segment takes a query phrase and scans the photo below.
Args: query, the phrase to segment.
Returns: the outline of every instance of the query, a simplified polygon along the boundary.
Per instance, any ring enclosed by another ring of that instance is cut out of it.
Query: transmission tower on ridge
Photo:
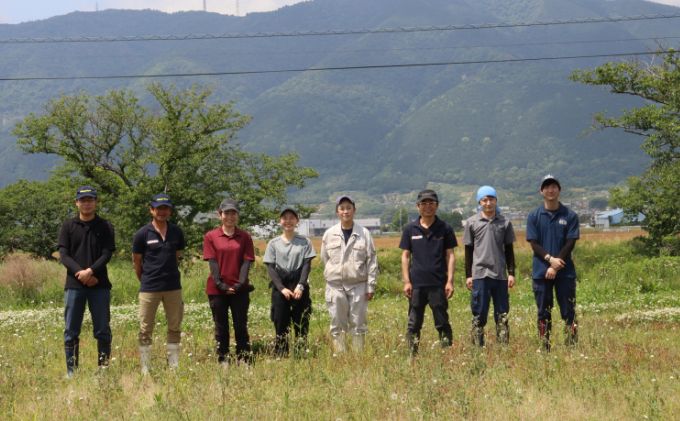
[[[203,11],[205,12],[207,11],[207,7],[206,2],[208,0],[203,0]]]
[[[235,12],[236,16],[240,16],[239,4],[239,0],[235,0]]]

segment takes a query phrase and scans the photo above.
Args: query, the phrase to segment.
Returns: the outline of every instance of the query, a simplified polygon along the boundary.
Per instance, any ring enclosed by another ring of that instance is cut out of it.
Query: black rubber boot
[[[98,367],[108,367],[110,359],[111,348],[111,344],[98,341]]]
[[[501,314],[498,321],[496,325],[497,341],[498,343],[507,345],[509,342],[510,333],[509,335],[509,323],[507,314]]]
[[[75,339],[71,341],[66,341],[64,346],[66,362],[67,376],[69,377],[73,376],[74,372],[78,367],[79,363],[79,339]]]
[[[550,320],[539,320],[538,322],[539,338],[541,342],[543,348],[546,352],[550,352],[551,346],[550,342],[551,322]]]
[[[407,344],[409,348],[410,355],[413,356],[417,355],[419,346],[420,335],[419,333],[415,333],[407,332],[406,336]]]
[[[472,322],[471,333],[471,341],[474,346],[484,347],[485,343],[484,328],[480,326],[478,318],[473,318]]]
[[[576,321],[572,322],[572,323],[565,326],[565,345],[570,346],[575,346],[578,342],[578,325]]]

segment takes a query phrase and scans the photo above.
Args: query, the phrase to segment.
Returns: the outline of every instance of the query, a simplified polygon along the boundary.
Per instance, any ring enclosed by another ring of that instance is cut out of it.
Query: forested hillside
[[[511,27],[507,28],[286,37],[267,37],[197,40],[75,43],[0,43],[0,78],[28,77],[105,76],[229,72],[424,63],[479,62],[474,64],[171,78],[160,79],[181,87],[197,83],[213,87],[216,100],[234,100],[239,110],[253,116],[253,121],[238,137],[246,149],[276,154],[295,150],[301,157],[301,164],[316,167],[321,175],[302,194],[306,199],[323,199],[336,190],[356,190],[374,193],[409,191],[430,182],[471,184],[492,183],[505,188],[534,190],[536,178],[546,171],[558,173],[572,185],[592,188],[612,185],[641,171],[647,161],[635,136],[614,132],[587,133],[594,112],[636,105],[631,99],[617,98],[604,91],[570,82],[568,76],[574,69],[589,67],[614,58],[552,60],[493,63],[488,61],[561,56],[577,56],[646,51],[677,44],[679,18],[625,22]],[[327,31],[496,23],[534,22],[603,17],[678,13],[679,9],[636,0],[611,1],[595,0],[425,0],[314,0],[272,12],[236,17],[200,12],[168,14],[150,11],[110,11],[79,13],[18,25],[0,25],[0,40],[45,38]],[[42,178],[54,162],[46,157],[25,156],[16,150],[11,130],[18,120],[30,112],[40,113],[44,102],[58,95],[83,91],[96,95],[112,88],[127,87],[141,93],[149,78],[41,81],[0,81],[0,186],[21,178]]]

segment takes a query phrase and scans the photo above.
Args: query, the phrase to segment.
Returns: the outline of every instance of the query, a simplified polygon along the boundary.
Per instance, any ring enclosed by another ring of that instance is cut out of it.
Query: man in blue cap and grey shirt
[[[494,308],[494,320],[496,324],[497,342],[507,344],[509,340],[509,327],[508,323],[509,301],[508,289],[515,285],[515,264],[513,248],[515,237],[512,223],[499,212],[497,205],[497,192],[492,186],[483,186],[478,189],[476,197],[479,210],[477,214],[467,219],[464,232],[466,283],[467,288],[472,291],[471,308],[473,316],[471,333],[473,344],[484,346],[484,330],[487,320],[490,301],[493,300]]]
[[[577,342],[577,326],[575,310],[576,294],[576,273],[571,254],[579,237],[579,222],[577,214],[560,203],[561,184],[558,179],[551,175],[547,175],[541,180],[540,191],[544,203],[529,214],[527,220],[526,238],[533,250],[533,287],[538,313],[538,331],[543,347],[546,351],[550,350],[551,313],[553,305],[553,289],[559,305],[561,316],[565,323],[566,343],[571,346]]]

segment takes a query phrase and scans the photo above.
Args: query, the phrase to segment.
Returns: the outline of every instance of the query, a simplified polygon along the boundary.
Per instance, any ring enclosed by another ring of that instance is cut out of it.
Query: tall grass
[[[2,294],[1,309],[11,306],[19,310],[0,312],[0,414],[16,419],[504,419],[675,419],[680,411],[680,316],[669,310],[680,308],[678,258],[647,259],[634,255],[624,243],[591,245],[586,242],[578,245],[575,257],[580,278],[577,295],[581,331],[579,345],[573,348],[563,346],[558,311],[553,312],[555,321],[553,353],[542,353],[535,335],[535,313],[530,276],[530,254],[525,250],[518,252],[520,281],[511,293],[511,341],[507,347],[495,343],[493,320],[487,325],[488,346],[481,350],[469,345],[468,333],[470,324],[469,293],[464,289],[462,267],[456,276],[456,293],[449,306],[454,333],[454,347],[443,351],[438,345],[430,314],[426,315],[420,356],[410,360],[404,339],[408,303],[400,294],[399,250],[379,250],[381,272],[378,295],[369,305],[369,333],[365,353],[333,356],[327,343],[328,318],[323,300],[321,269],[317,263],[312,274],[313,313],[308,348],[301,356],[276,360],[268,350],[273,339],[266,275],[260,264],[255,266],[252,276],[255,284],[249,322],[257,360],[251,369],[233,365],[225,369],[217,366],[213,352],[212,323],[203,290],[208,267],[200,261],[182,275],[186,310],[180,369],[175,373],[165,368],[164,353],[165,322],[161,311],[154,336],[152,375],[140,376],[137,352],[136,280],[127,259],[112,262],[114,357],[110,368],[102,372],[95,370],[96,344],[91,335],[91,324],[87,319],[82,333],[81,369],[73,380],[64,380],[61,306],[57,304],[34,309]],[[48,302],[42,291],[37,300]]]

